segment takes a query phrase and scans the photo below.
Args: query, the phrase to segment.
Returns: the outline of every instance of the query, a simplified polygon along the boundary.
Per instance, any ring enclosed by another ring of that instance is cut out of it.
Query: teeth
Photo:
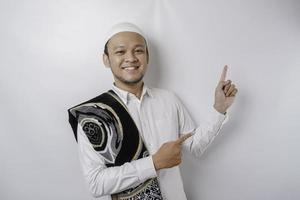
[[[133,70],[138,68],[136,67],[127,67],[124,69],[129,70]]]

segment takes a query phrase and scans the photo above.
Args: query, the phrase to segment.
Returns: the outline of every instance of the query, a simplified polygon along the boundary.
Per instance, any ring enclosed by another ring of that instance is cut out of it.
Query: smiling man
[[[149,55],[148,54],[147,45],[145,40],[139,33],[126,31],[117,33],[110,38],[106,45],[105,52],[103,55],[103,60],[106,67],[110,68],[114,76],[116,86],[131,93],[136,94],[140,97],[143,83],[142,79],[147,69],[148,59]]]
[[[112,27],[107,37],[103,57],[103,61],[106,67],[110,68],[114,77],[114,82],[111,90],[69,109],[69,120],[78,143],[79,156],[85,178],[87,182],[89,189],[93,196],[103,200],[118,199],[152,199],[185,200],[186,198],[178,165],[181,163],[182,150],[184,149],[196,156],[200,156],[218,134],[227,117],[226,111],[234,101],[237,90],[230,80],[226,80],[227,65],[224,68],[215,91],[215,102],[211,110],[212,114],[206,125],[201,123],[197,128],[184,106],[172,92],[161,89],[148,87],[143,80],[149,62],[148,43],[144,33],[136,25],[129,23],[120,23]]]

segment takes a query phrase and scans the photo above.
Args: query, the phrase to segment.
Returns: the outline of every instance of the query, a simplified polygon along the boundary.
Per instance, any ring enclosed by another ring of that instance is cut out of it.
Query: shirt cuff
[[[136,160],[136,167],[137,167],[140,181],[143,182],[151,178],[157,177],[157,172],[156,172],[152,157],[152,155],[149,156],[141,159]]]
[[[212,108],[210,112],[211,112],[212,123],[213,122],[217,124],[221,124],[219,123],[223,124],[227,123],[228,119],[229,121],[229,116],[227,111],[225,114],[223,114],[219,112],[213,107]]]

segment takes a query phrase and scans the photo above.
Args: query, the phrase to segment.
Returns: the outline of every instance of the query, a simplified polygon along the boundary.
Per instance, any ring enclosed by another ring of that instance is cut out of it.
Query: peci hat
[[[142,36],[145,40],[147,45],[148,45],[147,39],[145,35],[140,28],[136,25],[132,23],[126,22],[120,22],[122,23],[115,24],[107,33],[105,39],[105,43],[107,43],[110,38],[116,34],[122,32],[133,32],[137,33]]]

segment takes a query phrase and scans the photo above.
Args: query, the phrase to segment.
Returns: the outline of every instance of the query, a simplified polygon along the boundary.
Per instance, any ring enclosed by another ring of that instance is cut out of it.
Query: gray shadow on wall
[[[146,74],[144,78],[146,84],[152,87],[159,87],[161,82],[161,75],[162,70],[160,66],[161,66],[161,62],[159,54],[159,50],[156,45],[154,41],[153,43],[153,40],[148,40],[149,43],[150,41],[149,50],[149,61],[148,68]]]

